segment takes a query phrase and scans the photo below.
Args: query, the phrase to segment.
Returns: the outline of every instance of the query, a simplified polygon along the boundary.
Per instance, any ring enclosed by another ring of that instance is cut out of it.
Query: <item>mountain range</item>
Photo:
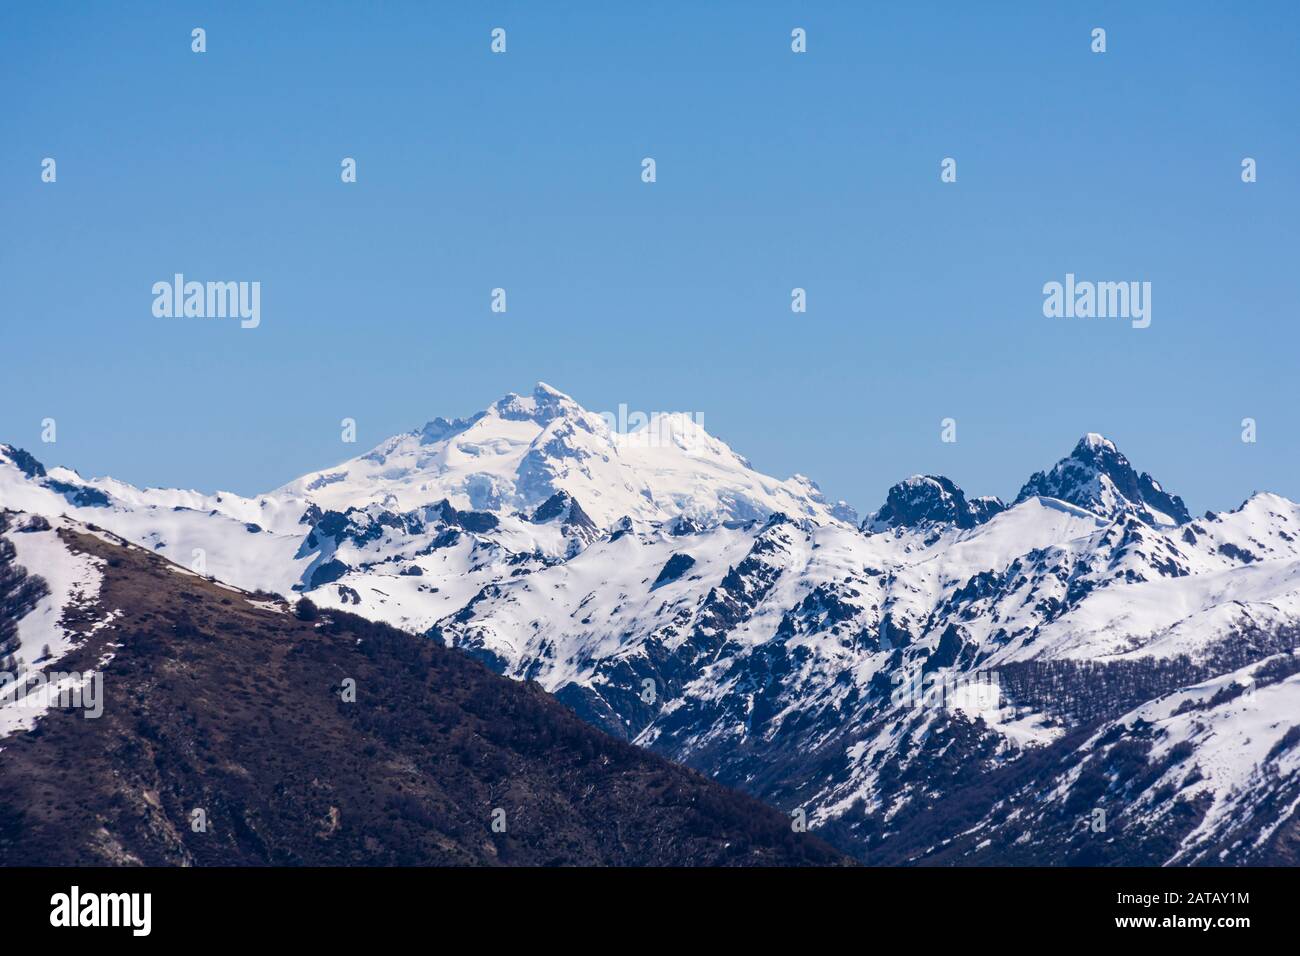
[[[688,767],[798,819],[835,846],[866,863],[1016,863],[1240,864],[1294,861],[1300,846],[1300,506],[1276,494],[1256,493],[1234,510],[1197,517],[1102,435],[1086,434],[1061,461],[1029,477],[1013,501],[968,496],[946,476],[912,476],[890,489],[883,504],[860,522],[844,502],[828,502],[809,478],[768,478],[687,415],[652,415],[643,429],[625,435],[557,390],[539,383],[529,396],[510,394],[470,418],[434,420],[352,459],[255,497],[140,487],[45,465],[23,450],[0,444],[0,507],[9,511],[11,565],[43,579],[46,595],[10,572],[11,634],[0,631],[0,653],[13,673],[47,667],[86,644],[85,632],[134,610],[95,604],[97,566],[64,539],[108,534],[183,572],[252,594],[307,596],[322,614],[377,622],[475,658],[499,675],[538,686],[599,731]],[[22,735],[49,719],[0,705],[0,731]]]
[[[0,863],[11,865],[283,866],[398,865],[838,865],[847,861],[811,833],[796,833],[776,810],[585,724],[535,685],[501,678],[467,656],[343,611],[321,615],[306,601],[293,608],[271,595],[253,594],[194,575],[146,549],[64,519],[16,524],[0,514],[0,543],[19,546],[0,550],[0,581],[21,577],[39,602],[43,579],[14,570],[13,554],[42,550],[83,571],[73,611],[61,621],[71,645],[57,654],[59,672],[102,675],[98,712],[50,706],[30,692],[15,702],[17,684],[5,686],[0,714],[23,721],[0,741]],[[33,621],[8,602],[0,606],[0,627],[16,617],[20,635]],[[47,590],[56,596],[64,583],[51,578]]]

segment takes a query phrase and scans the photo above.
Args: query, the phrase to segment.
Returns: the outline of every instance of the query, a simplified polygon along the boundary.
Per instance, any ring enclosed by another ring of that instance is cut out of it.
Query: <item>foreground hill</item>
[[[8,735],[0,739],[0,862],[10,865],[88,864],[205,865],[473,864],[728,865],[838,863],[843,859],[812,835],[793,832],[789,818],[701,776],[591,728],[535,685],[498,677],[466,655],[340,611],[305,620],[269,595],[250,595],[186,572],[155,554],[76,524],[1,513],[10,542],[0,575],[23,600],[3,602],[10,665],[25,679],[38,670],[102,674],[102,716],[71,709],[24,707],[11,682],[0,695]],[[31,644],[61,633],[64,645],[39,662]]]

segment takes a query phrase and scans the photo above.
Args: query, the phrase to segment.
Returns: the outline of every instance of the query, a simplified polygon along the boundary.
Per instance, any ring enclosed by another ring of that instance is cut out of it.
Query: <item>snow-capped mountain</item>
[[[0,445],[0,506],[91,522],[239,588],[308,593],[319,606],[345,608],[473,653],[507,676],[537,681],[587,720],[807,817],[856,853],[903,860],[936,852],[924,839],[955,795],[999,779],[1010,789],[1042,753],[1059,753],[1067,770],[1094,759],[1100,738],[1147,763],[1110,811],[1150,821],[1166,819],[1169,780],[1153,771],[1168,749],[1150,726],[1173,719],[1161,702],[1215,682],[1287,670],[1300,630],[1300,506],[1276,495],[1256,494],[1235,510],[1193,520],[1183,504],[1100,435],[1087,435],[1056,465],[1032,476],[1009,507],[996,497],[969,497],[945,476],[917,476],[899,483],[859,528],[845,503],[828,504],[809,480],[767,478],[687,416],[651,416],[649,433],[622,434],[554,388],[539,384],[529,398],[511,394],[469,419],[436,419],[365,454],[257,497],[148,489],[44,467],[28,454]],[[1297,739],[1280,708],[1289,698],[1260,690],[1279,752],[1237,748],[1238,765],[1222,768],[1223,743],[1242,716],[1217,704],[1201,708],[1196,727],[1166,724],[1183,766],[1200,768],[1187,828],[1144,843],[1156,862],[1200,861],[1207,841],[1238,830],[1271,841],[1290,827],[1294,804],[1263,834],[1263,811],[1236,791],[1261,775],[1283,773],[1277,794],[1288,794]],[[1020,856],[1053,863],[1050,843],[1011,842]],[[1242,845],[1224,847],[1223,863],[1267,857]],[[1083,812],[1068,774],[1058,782],[1064,807]]]
[[[863,530],[875,532],[899,528],[917,528],[923,525],[940,526],[950,525],[960,528],[971,528],[988,520],[996,514],[1006,509],[1006,505],[997,497],[987,496],[967,501],[963,491],[944,476],[914,476],[895,485],[888,491],[887,503],[862,524]]]
[[[412,432],[391,438],[366,454],[330,469],[307,475],[274,492],[273,496],[309,500],[329,511],[376,504],[403,513],[445,500],[460,509],[495,512],[532,511],[561,491],[576,499],[597,524],[605,528],[622,517],[651,522],[684,515],[698,521],[749,520],[780,510],[826,521],[831,511],[813,484],[799,476],[783,481],[763,476],[687,414],[653,414],[642,428],[625,434],[612,429],[606,417],[587,411],[566,395],[540,382],[528,398],[511,393],[474,416],[455,420],[438,418]]]
[[[1185,523],[1190,517],[1181,499],[1165,492],[1154,478],[1146,473],[1138,474],[1111,441],[1096,433],[1090,433],[1081,439],[1071,454],[1048,471],[1035,473],[1020,491],[1017,503],[1032,497],[1049,497],[1069,502],[1111,518],[1125,512],[1136,514],[1149,524],[1171,525]]]
[[[838,521],[814,484],[798,475],[784,481],[763,475],[686,414],[654,414],[640,430],[624,434],[555,389],[540,382],[529,398],[510,393],[485,410],[462,420],[435,419],[421,428],[385,441],[368,453],[256,497],[155,488],[141,489],[111,478],[86,479],[66,468],[46,468],[27,452],[0,444],[0,503],[35,514],[67,514],[106,527],[179,563],[242,587],[286,593],[341,581],[354,568],[424,576],[424,580],[396,582],[422,607],[412,617],[394,616],[392,623],[422,629],[495,577],[569,557],[623,521],[641,527],[673,521],[700,527],[756,520],[778,510],[822,523]]]

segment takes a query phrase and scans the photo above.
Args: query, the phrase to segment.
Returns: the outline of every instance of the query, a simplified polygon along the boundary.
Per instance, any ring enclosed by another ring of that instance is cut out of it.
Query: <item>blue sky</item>
[[[42,4],[0,11],[0,323],[0,436],[48,461],[146,484],[258,493],[437,416],[466,414],[544,379],[592,409],[690,410],[764,472],[807,474],[863,511],[877,506],[889,484],[913,472],[946,473],[972,494],[1013,495],[1027,475],[1065,455],[1084,431],[1102,431],[1197,510],[1232,507],[1257,488],[1300,498],[1296,315],[1300,209],[1300,18],[1296,4],[594,3]],[[151,285],[179,271],[193,279],[261,281],[262,325],[153,317]],[[1152,282],[1152,324],[1044,318],[1042,285],[1070,272],[1087,279]],[[340,444],[339,420],[358,420],[358,446]],[[507,288],[508,313],[489,312],[490,289]],[[357,158],[359,182],[340,183],[342,157]],[[793,286],[808,289],[808,313],[789,311]],[[507,29],[508,53],[489,52],[489,31]],[[59,422],[56,446],[39,443],[43,418]],[[808,54],[789,51],[794,26],[808,30]],[[939,161],[957,159],[958,182],[940,183]],[[942,418],[957,419],[958,442],[939,442]],[[1257,159],[1259,182],[1240,182],[1244,156]],[[207,29],[208,52],[191,53],[190,30]],[[658,182],[640,182],[642,157],[656,158]],[[1092,54],[1089,32],[1106,28],[1108,52]],[[1258,443],[1239,440],[1245,416],[1258,420]],[[58,182],[39,181],[45,156],[58,160]]]

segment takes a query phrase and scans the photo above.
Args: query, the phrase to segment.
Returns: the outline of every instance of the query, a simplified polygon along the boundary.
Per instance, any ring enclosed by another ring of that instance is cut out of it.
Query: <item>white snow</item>
[[[509,394],[475,418],[435,429],[430,426],[386,441],[365,455],[301,478],[272,493],[272,497],[314,500],[328,510],[378,503],[405,512],[446,498],[460,510],[533,510],[558,489],[569,492],[598,525],[608,526],[625,515],[642,522],[661,521],[683,514],[710,521],[757,518],[776,510],[831,521],[830,507],[806,479],[777,480],[754,471],[747,462],[686,414],[651,414],[643,428],[624,434],[611,429],[606,420],[541,382],[531,398]]]
[[[26,688],[29,680],[39,680],[44,673],[57,671],[54,665],[90,632],[112,621],[112,613],[81,633],[63,623],[65,612],[97,601],[102,582],[102,560],[72,551],[58,536],[58,529],[72,526],[69,521],[54,518],[49,531],[10,531],[6,536],[15,547],[15,562],[32,574],[45,578],[50,592],[18,622],[18,645],[13,654],[15,665],[10,681],[0,688],[0,739],[19,730],[30,730],[61,693],[83,686],[86,677],[66,677],[35,692],[19,693],[20,688]],[[21,513],[10,522],[16,527],[24,523],[26,516]]]
[[[46,644],[50,649],[49,663],[62,657],[77,640],[76,633],[61,624],[64,612],[75,606],[96,601],[102,582],[102,560],[71,551],[58,537],[57,529],[68,524],[51,522],[52,530],[36,532],[10,532],[7,536],[15,548],[17,564],[44,578],[51,592],[18,623],[20,642],[16,655],[30,668],[42,655]]]

